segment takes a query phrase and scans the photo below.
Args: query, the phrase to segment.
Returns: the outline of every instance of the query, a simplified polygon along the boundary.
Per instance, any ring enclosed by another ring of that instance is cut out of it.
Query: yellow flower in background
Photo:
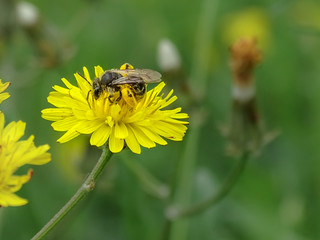
[[[57,141],[61,143],[67,142],[81,134],[92,134],[90,140],[90,145],[101,146],[108,142],[109,149],[114,153],[120,152],[127,145],[132,152],[139,154],[141,153],[141,146],[148,148],[154,148],[156,144],[165,145],[168,143],[162,137],[176,141],[181,141],[186,133],[188,122],[180,120],[188,118],[187,114],[181,112],[181,108],[177,108],[170,110],[163,109],[173,103],[178,97],[172,96],[173,90],[164,98],[161,92],[165,85],[163,82],[159,84],[153,89],[147,92],[139,99],[130,103],[120,96],[116,101],[112,100],[109,93],[105,91],[98,98],[94,97],[92,86],[92,81],[86,67],[83,67],[84,74],[83,76],[78,73],[74,74],[78,87],[71,84],[64,77],[62,80],[66,87],[53,86],[54,91],[49,94],[48,101],[57,108],[42,109],[42,118],[53,121],[52,126],[54,130],[67,132]],[[105,71],[99,66],[95,66],[95,77],[99,78]]]
[[[261,48],[266,48],[269,43],[270,39],[270,33],[269,18],[265,10],[254,7],[250,7],[252,8],[247,8],[238,12],[232,13],[228,15],[224,18],[223,25],[223,31],[222,35],[225,42],[229,46],[241,38],[249,38],[247,39],[256,38],[258,43]]]
[[[30,136],[27,140],[18,141],[24,134],[26,124],[21,121],[9,123],[5,128],[5,121],[4,114],[0,111],[0,205],[5,207],[10,206],[20,206],[25,204],[29,201],[20,197],[15,194],[22,186],[25,183],[29,181],[32,175],[32,171],[30,168],[25,175],[14,175],[15,172],[21,167],[26,164],[39,165],[45,164],[51,160],[51,155],[47,151],[49,148],[48,144],[37,147],[33,144],[34,137]]]
[[[1,103],[5,100],[10,97],[10,94],[6,92],[4,94],[3,91],[4,91],[9,87],[10,83],[11,82],[2,83],[2,81],[0,78],[0,103]]]

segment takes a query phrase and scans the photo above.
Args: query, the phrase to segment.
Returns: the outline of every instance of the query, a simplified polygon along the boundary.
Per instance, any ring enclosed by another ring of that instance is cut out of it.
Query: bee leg
[[[116,100],[116,102],[120,101],[121,97],[122,99],[122,94],[120,90],[119,92],[119,96]]]
[[[114,102],[113,97],[114,96],[109,95],[111,96],[108,96],[108,100],[109,100],[111,106]]]
[[[89,100],[90,92],[89,90],[87,94],[86,101],[87,101],[90,108],[92,108],[92,105],[91,107]],[[93,97],[93,96],[92,95],[92,97]]]
[[[87,103],[89,99],[89,95],[90,91],[88,91],[86,98]]]

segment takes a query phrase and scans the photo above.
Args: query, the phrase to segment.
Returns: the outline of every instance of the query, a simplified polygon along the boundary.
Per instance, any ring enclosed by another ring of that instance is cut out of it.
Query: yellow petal
[[[113,129],[109,139],[109,148],[111,152],[116,153],[120,152],[123,149],[124,145],[124,140],[122,139],[116,138],[114,132],[114,127]]]
[[[82,109],[80,108],[73,108],[72,110],[75,117],[80,120],[94,120],[91,118],[92,119],[88,119],[88,114],[90,114],[90,110],[89,110],[86,108]]]
[[[136,113],[132,115],[127,118],[126,122],[129,123],[140,122],[138,121],[144,120],[146,119],[145,114],[143,111],[140,111],[136,112]]]
[[[28,155],[29,159],[28,160],[28,164],[38,165],[42,165],[50,161],[51,161],[51,154],[47,152],[50,148],[49,145],[45,144],[38,147],[34,150],[33,150],[32,154]]]
[[[50,92],[49,97],[48,95],[47,100],[48,102],[56,107],[67,107],[69,106],[68,102],[70,98],[71,99],[69,95],[64,95],[60,93],[56,92]]]
[[[75,124],[77,124],[79,120],[77,118],[71,117],[67,117],[63,119],[52,123],[51,125],[55,131],[67,131],[71,128],[75,126]]]
[[[139,127],[134,125],[130,125],[130,127],[138,141],[140,145],[141,145],[147,148],[151,148],[156,146],[156,144],[145,134],[144,133]]]
[[[36,148],[34,147],[32,151],[27,152],[21,159],[25,165],[26,164],[41,165],[46,163],[50,161],[51,159],[51,154],[50,154],[45,151],[49,150],[49,145],[43,145]]]
[[[0,103],[1,103],[5,100],[10,97],[10,94],[6,92],[5,93],[1,93],[0,96]]]
[[[57,142],[64,143],[71,140],[76,137],[80,135],[80,133],[76,132],[75,129],[71,128],[73,129],[70,129],[62,136],[57,140]]]
[[[4,129],[3,134],[3,141],[7,143],[18,141],[24,134],[26,124],[24,122],[20,121],[16,122],[12,122],[7,125]]]
[[[15,192],[20,190],[23,184],[24,184],[29,181],[32,176],[32,172],[34,172],[30,169],[29,169],[27,174],[26,174],[19,176],[15,176],[13,175],[6,179],[6,183],[9,187],[10,192]]]
[[[24,157],[29,152],[33,152],[32,150],[36,149],[35,148],[33,141],[34,140],[34,136],[31,135],[28,139],[28,140],[18,142],[20,143],[18,144],[17,142],[17,149],[13,152],[13,156],[12,159],[18,159],[15,161],[15,165],[18,167],[23,166],[21,165],[27,164]]]
[[[84,77],[84,78],[90,82],[91,85],[92,81],[90,77],[90,75],[86,67],[83,67]]]
[[[148,93],[148,97],[149,95],[148,101],[152,102],[155,98],[162,90],[164,88],[165,84],[164,82],[160,82],[156,87],[149,92]]]
[[[163,100],[166,101],[171,97],[174,91],[172,90],[174,89],[172,89]]]
[[[70,94],[69,93],[69,90],[71,90],[57,85],[54,85],[53,88],[55,90],[59,93],[66,95]]]
[[[115,131],[115,137],[118,138],[123,139],[127,137],[128,135],[128,130],[125,124],[121,121],[121,122],[115,124],[115,128],[114,133]]]
[[[74,86],[71,84],[70,83],[70,82],[65,78],[60,79],[62,80],[66,87],[70,89],[76,87]]]
[[[101,66],[95,66],[95,75],[97,78],[101,76],[101,75],[104,71]]]
[[[172,97],[166,102],[162,104],[160,109],[164,108],[171,104],[178,99],[176,98],[178,97],[174,96]]]
[[[5,122],[4,115],[0,110],[0,138],[2,136]]]
[[[80,89],[75,87],[75,88],[70,89],[70,92],[69,93],[71,98],[78,101],[76,101],[77,104],[81,103],[82,106],[82,103],[85,103],[85,105],[87,104],[86,97],[86,95],[88,91],[86,91],[85,96],[84,98],[84,95],[83,95],[81,90]]]
[[[0,192],[0,205],[4,207],[13,206],[21,206],[27,204],[28,202],[27,200],[16,195],[12,193],[8,192]]]
[[[87,79],[82,76],[78,74],[80,73],[76,73],[75,75],[74,73],[75,79],[76,77],[77,83],[78,85],[81,90],[83,96],[85,95],[86,99],[90,90],[91,91],[92,90],[90,82],[86,80]]]
[[[61,120],[67,117],[71,117],[72,115],[72,110],[67,108],[48,108],[41,111],[42,114],[42,118],[47,119],[45,120],[56,121]]]
[[[158,121],[153,128],[155,132],[162,136],[171,140],[180,141],[181,141],[184,135],[187,128],[185,125],[174,124],[170,124],[162,121]]]
[[[77,130],[79,133],[86,134],[90,134],[97,130],[100,126],[105,125],[103,121],[101,120],[91,121],[85,120],[80,122],[77,126]]]
[[[4,91],[9,87],[11,83],[10,82],[2,83],[2,81],[0,78],[0,93]]]
[[[48,144],[37,147],[35,147],[34,142],[33,143],[34,138],[32,134],[27,140],[18,142],[17,144],[18,148],[15,150],[12,156],[12,159],[16,159],[15,162],[15,167],[19,167],[26,164],[41,165],[46,163],[50,161],[51,159],[51,154],[46,152],[51,148],[47,145]],[[30,170],[28,174],[29,176],[30,174]]]
[[[167,142],[161,137],[156,133],[154,131],[147,129],[149,128],[144,127],[140,127],[140,128],[144,133],[147,136],[153,141],[156,143],[160,144],[161,145],[167,145]]]
[[[189,115],[185,113],[177,113],[171,116],[172,118],[181,119],[189,118]]]
[[[181,126],[187,125],[190,123],[186,121],[177,120],[177,119],[168,118],[162,121],[170,124],[177,124],[177,126],[183,125]],[[183,129],[185,129],[184,127]]]
[[[98,147],[103,145],[104,144],[105,144],[109,137],[111,132],[111,128],[108,125],[104,124],[103,124],[92,134],[90,140],[90,144],[93,145],[98,146]]]
[[[128,146],[133,153],[140,154],[141,152],[141,150],[140,145],[131,129],[132,128],[127,128],[128,130],[128,134],[127,138],[125,138],[126,145]]]

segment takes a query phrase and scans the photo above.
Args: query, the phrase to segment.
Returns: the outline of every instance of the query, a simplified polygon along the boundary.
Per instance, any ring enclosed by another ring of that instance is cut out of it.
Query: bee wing
[[[160,82],[161,80],[162,75],[158,72],[150,69],[126,69],[122,70],[114,70],[118,73],[128,75],[123,77],[128,77],[126,81],[130,81],[130,83],[141,82],[141,80],[145,83],[153,83]],[[117,82],[121,81],[119,82],[125,81],[120,78],[116,80],[115,79],[114,84],[122,84]]]
[[[139,76],[135,76],[129,75],[131,76],[127,75],[129,76],[124,76],[112,81],[110,84],[111,86],[127,84],[144,83],[146,82]]]

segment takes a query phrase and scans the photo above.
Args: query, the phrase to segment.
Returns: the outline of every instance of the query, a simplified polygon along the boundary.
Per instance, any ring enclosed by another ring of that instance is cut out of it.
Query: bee
[[[126,63],[121,66],[120,69],[114,69],[108,70],[104,72],[97,78],[93,79],[92,85],[93,95],[95,99],[99,98],[103,92],[107,92],[110,102],[118,102],[122,98],[129,105],[133,107],[137,104],[137,101],[141,99],[144,95],[146,90],[146,84],[160,82],[161,80],[161,74],[156,71],[148,69],[134,69],[132,65]]]

